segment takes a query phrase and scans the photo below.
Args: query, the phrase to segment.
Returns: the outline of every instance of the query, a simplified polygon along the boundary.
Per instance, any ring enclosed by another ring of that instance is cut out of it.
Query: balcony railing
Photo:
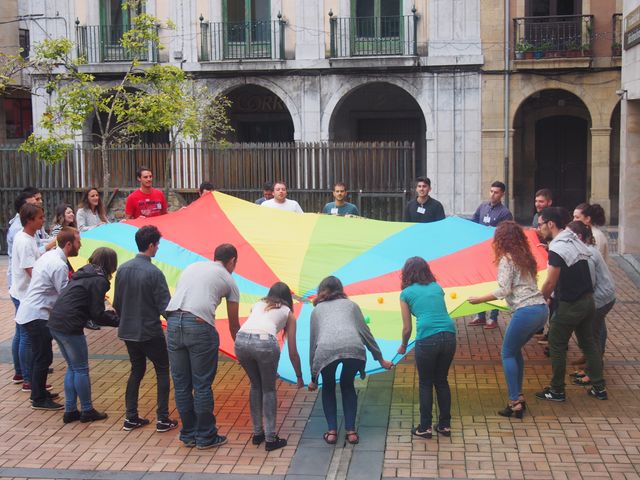
[[[122,36],[131,28],[126,26],[99,25],[81,26],[77,22],[76,27],[78,56],[84,58],[87,63],[122,62],[130,61],[135,59],[142,61],[157,62],[158,58],[158,46],[156,42],[149,42],[146,47],[139,49],[127,49],[121,45]]]
[[[529,58],[551,58],[592,57],[593,25],[593,15],[568,15],[566,16],[542,16],[514,18],[514,29],[516,42],[514,51],[516,59]]]
[[[622,56],[622,27],[623,13],[617,13],[612,16],[613,37],[612,38],[612,56]]]
[[[367,17],[354,17],[334,18],[333,13],[329,11],[330,21],[330,54],[331,58],[344,57],[399,55],[412,56],[417,55],[417,16],[414,9],[412,15],[401,16]]]
[[[212,61],[232,59],[285,59],[285,22],[279,13],[278,20],[272,21],[238,22],[204,22],[202,16],[200,20],[201,36],[200,61]]]

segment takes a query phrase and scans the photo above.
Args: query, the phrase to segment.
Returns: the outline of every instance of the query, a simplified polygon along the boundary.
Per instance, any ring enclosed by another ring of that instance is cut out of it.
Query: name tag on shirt
[[[330,213],[333,215],[338,215],[339,212],[337,207],[334,207],[333,209],[332,207]]]
[[[424,207],[418,207],[417,209],[417,213],[421,214],[425,214],[426,210]]]
[[[491,217],[488,215],[486,215],[483,219],[483,223],[488,224],[492,223],[491,222]]]

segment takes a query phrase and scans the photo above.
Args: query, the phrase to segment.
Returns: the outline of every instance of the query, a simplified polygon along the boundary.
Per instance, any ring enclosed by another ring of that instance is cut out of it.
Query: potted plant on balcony
[[[554,43],[550,41],[545,41],[540,45],[540,49],[543,54],[543,57],[551,58],[557,56],[557,52]]]
[[[522,40],[518,42],[517,41],[515,49],[516,60],[521,60],[525,58],[533,58],[533,45],[525,40]],[[530,54],[530,56],[527,55]]]
[[[581,46],[582,57],[591,57],[593,54],[592,47],[591,43],[586,43]]]
[[[582,55],[581,54],[582,47],[580,43],[576,41],[575,41],[568,44],[567,43],[566,50],[566,56],[572,58],[578,57]]]

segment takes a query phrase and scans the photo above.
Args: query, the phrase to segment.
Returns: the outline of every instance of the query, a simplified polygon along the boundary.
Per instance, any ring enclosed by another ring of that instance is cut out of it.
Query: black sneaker
[[[254,434],[252,437],[252,444],[257,446],[258,445],[265,441],[265,434],[263,433],[259,434]]]
[[[178,426],[178,422],[169,418],[165,418],[167,419],[158,420],[156,424],[156,431],[161,433],[166,432],[175,428]]]
[[[101,328],[100,326],[96,324],[93,320],[88,320],[86,324],[85,323],[85,328],[92,330],[100,330]]]
[[[108,416],[106,413],[100,412],[92,408],[91,410],[81,412],[80,419],[80,423],[85,423],[102,420],[106,419]]]
[[[129,419],[125,419],[123,426],[123,430],[128,431],[130,431],[147,425],[151,422],[147,419],[141,418],[140,417],[136,417],[136,418]]]
[[[275,450],[281,448],[285,447],[287,444],[287,440],[282,438],[280,438],[276,435],[273,441],[266,441],[265,444],[265,449],[267,452]]]
[[[594,386],[587,391],[589,395],[594,397],[599,400],[607,400],[608,396],[606,388],[602,387],[599,388]]]
[[[63,423],[67,424],[70,423],[80,420],[80,416],[81,416],[80,412],[76,410],[77,411],[66,412],[64,413],[63,418]]]
[[[31,408],[35,410],[39,410],[56,411],[64,409],[64,405],[55,402],[48,397],[45,401],[31,404]]]
[[[535,394],[536,398],[544,400],[559,402],[563,402],[566,400],[566,396],[564,392],[557,392],[553,391],[550,387],[546,387],[544,390]]]
[[[227,443],[227,437],[219,435],[216,435],[213,439],[213,440],[207,443],[199,445],[196,445],[196,448],[201,450],[213,448],[223,445]]]

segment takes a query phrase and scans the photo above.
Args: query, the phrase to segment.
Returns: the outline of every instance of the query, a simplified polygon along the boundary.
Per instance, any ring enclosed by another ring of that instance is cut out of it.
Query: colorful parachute
[[[313,308],[311,302],[321,279],[332,274],[341,279],[350,298],[359,305],[386,358],[398,360],[397,349],[400,343],[402,323],[399,309],[400,271],[406,259],[412,256],[421,256],[429,262],[434,274],[445,291],[447,307],[452,317],[459,317],[494,308],[505,309],[504,302],[471,306],[466,300],[469,296],[487,293],[496,288],[496,273],[491,246],[493,229],[456,217],[429,224],[401,223],[313,214],[297,214],[262,207],[219,192],[204,196],[189,206],[165,216],[104,225],[82,234],[82,248],[74,266],[81,266],[97,246],[109,246],[117,251],[120,264],[136,255],[135,231],[143,225],[154,224],[164,235],[154,262],[165,273],[170,289],[174,289],[181,272],[190,263],[212,258],[215,247],[221,243],[232,243],[238,250],[238,263],[234,276],[241,292],[240,311],[241,323],[247,317],[253,304],[265,295],[272,284],[281,280],[289,285],[295,297],[294,310],[298,318],[297,342],[306,383],[310,378],[308,361],[310,316]],[[220,351],[235,359],[224,303],[216,311],[216,324],[221,340]],[[528,230],[528,234],[542,278],[546,264],[546,251],[538,245],[536,233]],[[279,369],[280,377],[292,382],[295,378],[284,343]],[[378,363],[368,356],[367,373],[380,371]]]

